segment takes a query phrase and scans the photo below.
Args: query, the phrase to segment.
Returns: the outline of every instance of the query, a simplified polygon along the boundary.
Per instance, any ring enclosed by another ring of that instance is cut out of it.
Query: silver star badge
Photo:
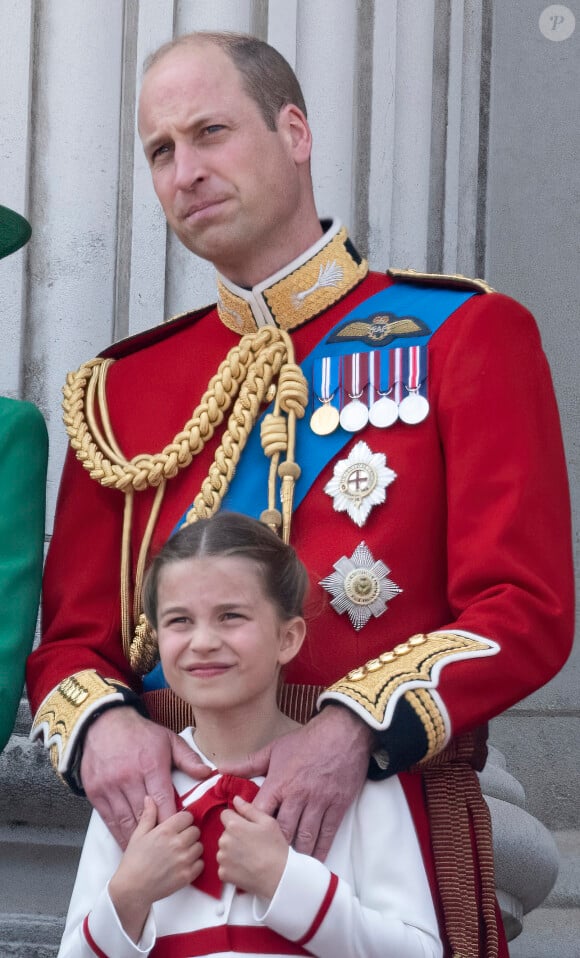
[[[356,548],[350,558],[343,556],[334,565],[335,572],[323,579],[319,584],[334,597],[331,602],[332,607],[340,614],[347,612],[354,628],[358,631],[364,627],[371,616],[380,617],[387,608],[387,602],[403,590],[387,577],[390,570],[381,560],[376,561],[364,540]]]
[[[348,457],[336,463],[332,479],[325,485],[324,491],[333,498],[333,506],[336,512],[347,512],[349,516],[359,527],[363,526],[373,506],[384,502],[386,498],[386,487],[392,483],[396,477],[396,473],[386,465],[386,456],[382,453],[373,453],[364,441],[358,441],[351,450]]]

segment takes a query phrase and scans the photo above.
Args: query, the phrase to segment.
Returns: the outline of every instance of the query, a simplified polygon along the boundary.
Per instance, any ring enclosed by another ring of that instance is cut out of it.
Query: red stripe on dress
[[[311,956],[312,953],[268,928],[260,926],[223,925],[212,928],[207,928],[186,933],[159,937],[150,954],[150,958],[195,958],[225,951],[232,951],[242,954],[258,953],[262,954]]]
[[[297,941],[297,945],[303,945],[312,939],[320,927],[329,909],[337,889],[338,884],[338,880],[337,876],[331,873],[328,887],[324,898],[317,914],[312,924],[304,936]]]
[[[109,958],[111,957],[107,954],[97,945],[92,936],[89,929],[89,925],[88,916],[86,916],[83,922],[82,929],[83,933],[88,944],[98,958]]]

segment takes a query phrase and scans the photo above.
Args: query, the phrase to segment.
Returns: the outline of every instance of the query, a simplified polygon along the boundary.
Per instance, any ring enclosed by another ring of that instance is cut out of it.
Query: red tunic
[[[533,317],[515,301],[498,294],[474,295],[445,322],[429,341],[429,416],[415,427],[399,422],[387,430],[370,426],[355,435],[336,459],[342,459],[361,438],[373,452],[383,452],[398,478],[387,488],[386,503],[373,508],[362,530],[344,513],[336,512],[324,486],[332,476],[334,462],[329,463],[293,516],[292,541],[311,573],[313,587],[309,610],[309,639],[288,673],[288,681],[326,685],[414,634],[446,629],[464,630],[497,642],[498,654],[450,662],[440,671],[437,692],[451,732],[457,733],[486,721],[547,682],[562,666],[570,650],[573,631],[573,585],[568,488],[559,422],[549,371]],[[54,534],[46,563],[42,643],[29,659],[28,680],[32,711],[65,676],[90,667],[139,688],[123,656],[119,635],[119,561],[124,495],[94,482],[69,450],[61,485]],[[114,433],[126,457],[162,449],[184,426],[221,361],[238,339],[210,309],[112,348],[118,358],[108,374],[107,399]],[[356,633],[347,615],[339,615],[330,607],[330,596],[318,585],[341,555],[349,556],[364,538],[375,559],[382,559],[402,592],[390,600],[387,610]],[[199,490],[220,437],[219,431],[200,456],[169,482],[152,545],[157,550]],[[391,282],[383,274],[371,274],[339,303],[292,333],[297,362],[353,307]],[[150,490],[135,495],[134,540],[140,543],[154,493]],[[404,754],[396,764],[405,768]]]

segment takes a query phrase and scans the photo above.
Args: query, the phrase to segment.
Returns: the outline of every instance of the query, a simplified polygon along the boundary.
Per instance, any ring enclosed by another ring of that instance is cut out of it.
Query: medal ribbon
[[[318,400],[322,405],[330,403],[338,407],[339,374],[340,366],[340,357],[330,357],[326,356],[316,360],[313,365],[313,381],[314,401]]]
[[[403,376],[406,388],[409,394],[420,394],[426,397],[427,387],[427,350],[426,346],[412,346],[405,349],[404,364],[404,372]]]
[[[369,353],[356,353],[341,357],[342,373],[342,405],[346,405],[351,400],[360,400],[368,386],[369,380]]]

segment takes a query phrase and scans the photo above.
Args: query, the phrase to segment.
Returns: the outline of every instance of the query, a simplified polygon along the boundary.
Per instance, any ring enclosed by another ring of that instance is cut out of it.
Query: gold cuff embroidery
[[[455,661],[496,654],[500,647],[493,641],[470,634],[435,632],[414,636],[359,668],[353,670],[323,693],[319,702],[340,699],[349,705],[376,730],[389,728],[398,701],[404,696],[419,718],[424,728],[428,743],[428,756],[435,754],[446,744],[449,731],[444,704],[433,692],[437,687],[441,669]]]
[[[35,716],[30,736],[31,740],[40,739],[45,748],[49,750],[52,766],[60,773],[67,772],[73,755],[75,744],[86,720],[95,710],[110,702],[123,701],[123,694],[121,688],[129,688],[118,682],[103,678],[93,669],[79,672],[65,679],[46,697]]]

